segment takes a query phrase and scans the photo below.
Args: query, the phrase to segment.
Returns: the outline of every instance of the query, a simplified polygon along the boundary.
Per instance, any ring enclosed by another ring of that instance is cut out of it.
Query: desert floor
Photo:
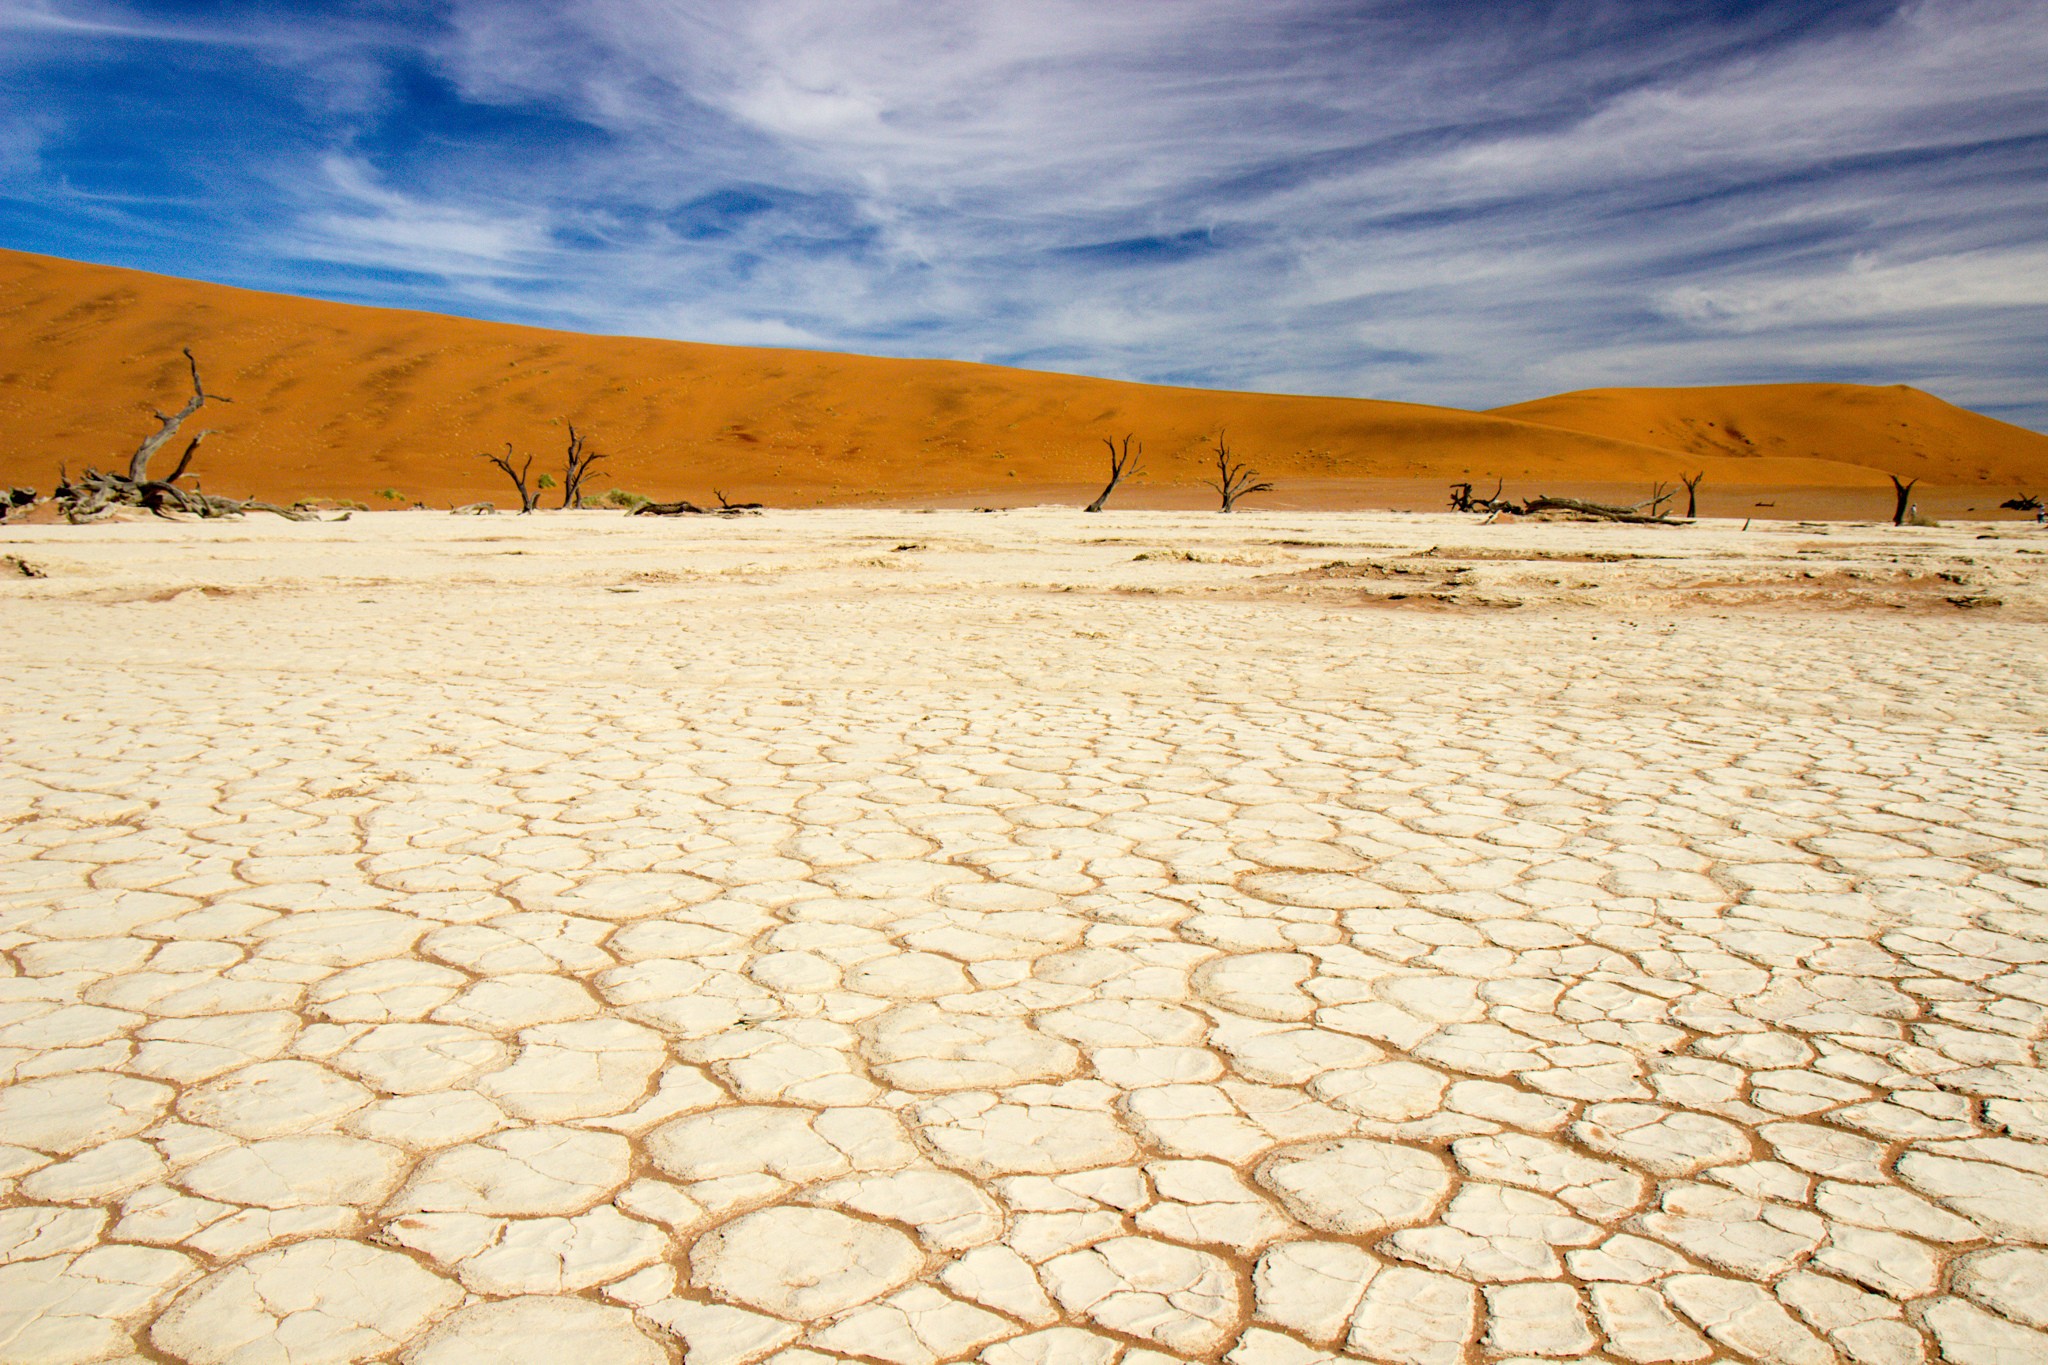
[[[0,1353],[0,1361],[802,1363],[1466,1362],[1561,1359],[2039,1365],[2048,1349],[2048,533],[2028,526],[1487,526],[1443,515],[1112,512],[792,512],[729,520],[359,514],[349,522],[0,528]]]

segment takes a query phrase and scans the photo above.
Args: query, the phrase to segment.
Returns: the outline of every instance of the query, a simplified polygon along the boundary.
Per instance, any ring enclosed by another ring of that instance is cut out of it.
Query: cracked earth
[[[388,514],[318,527],[124,525],[11,532],[8,551],[40,572],[0,587],[0,1362],[548,1362],[1430,1365],[1548,1361],[2037,1365],[2048,1360],[2048,670],[2039,537],[2024,529],[1490,527],[1420,516],[849,512],[661,526],[595,514],[521,519]]]

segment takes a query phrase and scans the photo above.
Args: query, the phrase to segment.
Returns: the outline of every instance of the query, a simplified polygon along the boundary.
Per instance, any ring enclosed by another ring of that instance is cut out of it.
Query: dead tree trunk
[[[643,504],[633,510],[629,515],[668,516],[703,514],[703,509],[684,500],[670,503],[661,503],[651,502]]]
[[[1704,478],[1704,471],[1689,477],[1681,476],[1681,480],[1686,488],[1688,496],[1688,504],[1686,515],[1687,520],[1697,519],[1697,490]]]
[[[1651,516],[1661,518],[1663,505],[1675,498],[1675,490],[1669,490],[1661,480],[1653,484],[1652,497],[1647,504]]]
[[[128,481],[140,486],[148,482],[148,466],[153,454],[176,435],[183,421],[195,414],[209,400],[226,404],[233,400],[205,393],[195,357],[189,347],[182,351],[188,361],[194,394],[176,414],[167,415],[159,411],[153,414],[161,425],[158,431],[144,440],[130,457]],[[188,466],[193,453],[208,432],[202,431],[192,438],[177,469],[165,483],[175,482]]]
[[[521,501],[521,514],[530,513],[535,510],[540,490],[538,486],[529,488],[528,477],[533,457],[527,457],[521,466],[515,470],[511,462],[514,455],[512,443],[506,442],[506,456],[499,456],[485,452],[479,453],[479,458],[484,458],[505,473],[513,482]]]
[[[1917,478],[1901,482],[1897,475],[1888,475],[1895,489],[1896,495],[1895,511],[1892,522],[1893,526],[1904,526],[1907,516],[1910,492],[1918,482]]]
[[[142,441],[129,458],[128,472],[124,475],[88,467],[76,482],[63,472],[54,496],[67,521],[76,524],[96,519],[118,506],[138,506],[160,516],[182,513],[203,518],[231,517],[251,511],[269,512],[291,520],[317,520],[313,514],[258,501],[242,501],[202,493],[195,482],[190,490],[176,486],[189,471],[196,451],[210,431],[204,429],[191,437],[175,469],[164,479],[151,479],[148,467],[154,455],[177,435],[183,423],[209,402],[228,403],[230,399],[205,392],[196,359],[190,348],[185,348],[193,390],[190,400],[175,414],[154,413],[160,429]]]
[[[734,503],[728,500],[721,490],[713,488],[713,492],[720,504],[716,512],[721,515],[759,514],[763,509],[763,504],[757,502],[741,503]]]
[[[1083,509],[1088,513],[1100,513],[1120,482],[1127,474],[1135,476],[1143,449],[1141,442],[1135,455],[1130,448],[1133,434],[1127,434],[1123,440],[1121,452],[1114,441],[1107,437],[1103,438],[1109,450],[1110,462],[1110,474],[1108,482],[1099,495]]]
[[[1258,473],[1241,462],[1233,460],[1223,436],[1219,434],[1216,449],[1217,478],[1202,480],[1205,485],[1217,491],[1221,500],[1220,512],[1230,514],[1238,500],[1245,496],[1272,490],[1273,484],[1259,480]]]
[[[1522,516],[1547,511],[1562,511],[1596,519],[1641,524],[1678,525],[1659,511],[1645,515],[1642,509],[1653,505],[1648,502],[1628,507],[1593,503],[1571,498],[1539,495],[1516,509]]]
[[[596,463],[607,458],[604,454],[586,452],[584,438],[579,435],[572,422],[568,424],[569,439],[563,485],[564,492],[562,506],[565,510],[581,507],[581,486],[585,476]]]

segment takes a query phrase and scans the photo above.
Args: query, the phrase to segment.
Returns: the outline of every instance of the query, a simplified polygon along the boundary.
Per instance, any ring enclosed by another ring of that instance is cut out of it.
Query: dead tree
[[[232,517],[252,511],[268,512],[292,520],[316,520],[312,513],[254,500],[237,500],[202,493],[195,478],[191,489],[176,486],[187,475],[197,450],[211,430],[202,430],[191,436],[174,470],[166,478],[153,479],[148,468],[153,457],[179,433],[183,423],[209,402],[228,403],[232,400],[205,391],[193,350],[184,347],[192,384],[192,396],[177,413],[153,412],[160,429],[143,440],[130,457],[126,475],[88,467],[75,483],[64,471],[54,495],[65,518],[74,525],[95,519],[120,506],[141,507],[166,518],[177,512],[203,518]]]
[[[759,514],[763,509],[763,504],[757,502],[741,503],[732,503],[725,496],[722,491],[714,488],[713,493],[721,505],[715,512],[720,515],[732,515]]]
[[[579,435],[572,422],[568,424],[569,438],[563,487],[564,492],[562,506],[565,510],[581,506],[581,485],[587,473],[598,462],[609,457],[599,453],[586,453],[585,440]]]
[[[1235,503],[1244,496],[1271,491],[1274,485],[1259,480],[1258,472],[1233,459],[1223,437],[1220,433],[1216,445],[1217,478],[1201,481],[1219,493],[1221,501],[1220,512],[1227,513],[1233,511]]]
[[[1600,504],[1571,498],[1540,495],[1517,508],[1506,509],[1524,516],[1547,511],[1567,512],[1585,518],[1639,524],[1675,525],[1679,524],[1663,514],[1656,505],[1672,496],[1668,494],[1661,498],[1630,506]],[[1644,508],[1652,509],[1646,514]]]
[[[1904,526],[1907,517],[1910,492],[1918,482],[1917,478],[1902,482],[1897,475],[1888,475],[1896,491],[1896,500],[1894,516],[1892,522],[1893,526]]]
[[[1661,480],[1653,484],[1652,497],[1647,504],[1651,517],[1663,518],[1663,505],[1675,498],[1675,490],[1667,490],[1667,487]]]
[[[1685,487],[1688,495],[1687,520],[1697,519],[1697,489],[1704,479],[1705,470],[1689,477],[1681,475],[1681,481]]]
[[[649,502],[636,507],[629,515],[667,516],[704,514],[704,509],[686,501],[667,503]]]
[[[2024,512],[2041,510],[2043,505],[2038,498],[2030,494],[2024,494],[2020,496],[2005,500],[1999,506],[2004,509]]]
[[[1135,476],[1144,450],[1141,442],[1135,455],[1130,448],[1133,434],[1127,434],[1123,441],[1121,451],[1111,438],[1102,438],[1109,450],[1110,464],[1110,475],[1107,484],[1098,496],[1083,509],[1088,513],[1100,513],[1122,479],[1128,475]]]
[[[478,458],[484,458],[505,473],[513,482],[521,501],[521,514],[531,513],[535,509],[541,488],[537,485],[529,488],[528,479],[533,457],[528,456],[520,467],[515,469],[511,463],[514,453],[512,443],[506,442],[506,455],[501,457],[487,452],[480,453]]]
[[[1505,480],[1497,479],[1496,488],[1492,494],[1482,497],[1473,496],[1473,483],[1464,482],[1451,485],[1451,507],[1454,511],[1495,513],[1514,510],[1512,502],[1503,500],[1501,496]]]

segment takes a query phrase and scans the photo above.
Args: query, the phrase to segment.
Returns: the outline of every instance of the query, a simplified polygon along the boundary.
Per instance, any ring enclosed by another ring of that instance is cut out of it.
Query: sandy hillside
[[[1632,488],[1704,469],[1710,489],[1854,489],[1865,502],[1887,468],[1909,468],[1929,481],[1988,489],[2048,485],[2048,437],[1998,424],[1909,391],[1829,389],[1821,413],[1856,410],[1841,440],[1825,439],[1832,417],[1739,424],[1749,437],[1799,429],[1780,446],[1701,448],[1679,390],[1657,398],[1642,431],[1569,430],[1583,406],[1493,415],[1387,402],[1184,390],[976,365],[590,336],[274,295],[17,253],[0,253],[0,414],[10,438],[0,456],[0,480],[49,488],[58,462],[106,464],[120,459],[150,427],[149,410],[184,398],[183,345],[198,352],[209,386],[235,401],[204,416],[218,430],[197,466],[209,491],[283,499],[313,496],[372,498],[379,489],[435,503],[508,495],[503,478],[477,456],[509,441],[541,471],[556,468],[570,420],[609,456],[592,483],[708,502],[712,491],[785,505],[955,497],[992,501],[1071,498],[1099,478],[1102,436],[1137,431],[1149,452],[1134,499],[1188,497],[1205,471],[1206,445],[1220,429],[1267,476],[1331,506],[1388,501],[1387,487],[1428,487],[1433,506],[1448,479],[1502,477],[1522,493],[1601,485]],[[1773,411],[1796,412],[1804,388],[1793,386]],[[1834,395],[1871,394],[1874,416]],[[1884,426],[1889,444],[1865,439]]]
[[[1773,461],[1787,459],[1842,461],[1939,485],[2037,483],[2041,477],[2044,436],[1955,406],[1905,385],[1783,384],[1692,388],[1600,389],[1571,393],[1495,409],[1495,415],[1691,454],[1701,460]]]

